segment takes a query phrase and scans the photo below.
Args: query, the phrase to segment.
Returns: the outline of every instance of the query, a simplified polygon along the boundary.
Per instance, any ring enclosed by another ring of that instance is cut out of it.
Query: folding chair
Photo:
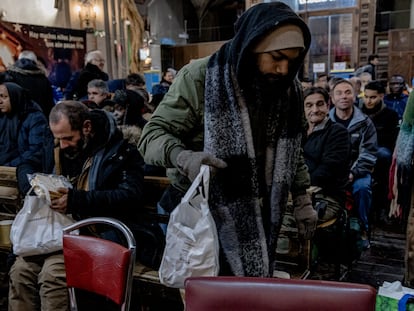
[[[75,288],[80,289],[100,295],[108,298],[121,307],[121,310],[129,311],[133,278],[133,270],[135,262],[136,248],[136,243],[132,233],[128,227],[120,221],[112,218],[100,217],[94,217],[79,221],[63,229],[63,249],[65,264],[67,284],[69,292],[71,310],[78,310],[75,293]],[[92,236],[79,235],[74,231],[84,227],[92,226],[102,224],[112,227],[118,230],[125,238],[127,247],[111,241]]]
[[[273,310],[286,311],[302,310],[313,311],[345,311],[349,310],[358,311],[375,311],[376,289],[368,285],[331,281],[268,278],[248,277],[195,277],[185,280],[185,291],[186,311],[236,311],[252,310],[269,311]]]

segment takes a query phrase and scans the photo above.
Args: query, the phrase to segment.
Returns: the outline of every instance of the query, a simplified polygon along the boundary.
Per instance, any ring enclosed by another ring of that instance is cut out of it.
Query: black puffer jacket
[[[347,129],[341,125],[333,122],[329,118],[327,121],[317,126],[312,133],[308,136],[304,145],[304,152],[305,162],[308,168],[311,179],[311,185],[321,187],[326,195],[336,198],[341,204],[345,204],[345,189],[348,178],[350,163],[350,138]]]
[[[14,65],[8,68],[7,73],[7,79],[19,85],[28,91],[30,98],[36,102],[40,106],[47,117],[49,116],[50,110],[54,107],[53,91],[51,85],[44,72],[38,67],[36,63],[29,59],[23,58],[16,61]]]
[[[93,139],[99,140],[98,147],[88,153],[84,158],[91,156],[93,160],[89,170],[88,179],[88,190],[74,189],[69,191],[68,202],[68,210],[73,214],[75,218],[81,219],[93,216],[104,216],[117,218],[127,223],[133,223],[138,214],[143,193],[143,161],[136,147],[128,143],[123,137],[121,132],[116,126],[115,121],[107,112],[100,110],[93,110],[91,114],[92,127],[98,129]],[[67,163],[73,163],[73,161],[66,161],[61,155],[60,160],[62,173],[66,175],[65,171],[70,170],[79,169],[79,165],[77,168],[69,167]],[[84,163],[78,163],[82,167]]]
[[[93,64],[89,63],[86,64],[86,65],[81,71],[78,78],[73,92],[76,97],[77,100],[83,99],[87,94],[87,86],[89,82],[95,79],[99,79],[104,81],[108,81],[109,78],[107,73],[104,72],[99,69],[99,67]]]

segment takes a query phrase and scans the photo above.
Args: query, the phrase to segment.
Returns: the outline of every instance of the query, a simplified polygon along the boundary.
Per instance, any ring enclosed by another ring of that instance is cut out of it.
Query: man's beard
[[[292,78],[288,75],[265,74],[264,74],[263,74],[259,72],[257,74],[260,87],[264,88],[277,89],[285,89],[289,87],[292,82]]]
[[[62,150],[65,157],[72,160],[78,158],[87,148],[89,144],[90,139],[86,136],[82,135],[77,144],[75,147],[68,147]]]

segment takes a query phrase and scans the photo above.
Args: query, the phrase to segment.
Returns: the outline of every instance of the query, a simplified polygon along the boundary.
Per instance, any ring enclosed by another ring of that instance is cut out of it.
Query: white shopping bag
[[[193,276],[217,276],[219,271],[219,245],[216,227],[208,206],[208,195],[210,172],[210,168],[206,165],[202,165],[199,174],[196,178],[178,206],[171,213],[166,235],[166,245],[159,271],[160,282],[166,286],[178,288],[184,288],[184,282],[186,278]]]
[[[10,239],[13,246],[13,253],[20,256],[28,256],[46,254],[61,250],[63,247],[62,242],[63,228],[75,222],[71,216],[54,211],[50,207],[51,202],[49,190],[41,183],[31,183],[32,187],[25,197],[23,208],[17,214],[13,222],[10,233]],[[38,191],[34,191],[39,195],[29,195],[36,186]]]

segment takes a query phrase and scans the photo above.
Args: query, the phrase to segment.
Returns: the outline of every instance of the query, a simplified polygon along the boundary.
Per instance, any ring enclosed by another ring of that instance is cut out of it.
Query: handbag
[[[167,228],[166,239],[166,244],[159,270],[159,276],[161,284],[171,287],[180,288],[184,288],[184,282],[186,278],[196,276],[217,276],[219,271],[219,245],[216,227],[208,205],[208,197],[210,173],[209,165],[202,165],[198,175],[176,208],[172,211]]]
[[[54,211],[50,207],[51,201],[49,191],[42,184],[36,184],[36,187],[40,188],[42,195],[30,195],[35,186],[32,183],[32,187],[27,193],[24,200],[23,208],[17,214],[11,227],[10,235],[10,239],[13,246],[13,253],[20,256],[28,256],[46,254],[58,251],[63,249],[62,240],[63,228],[75,222],[71,216]]]

